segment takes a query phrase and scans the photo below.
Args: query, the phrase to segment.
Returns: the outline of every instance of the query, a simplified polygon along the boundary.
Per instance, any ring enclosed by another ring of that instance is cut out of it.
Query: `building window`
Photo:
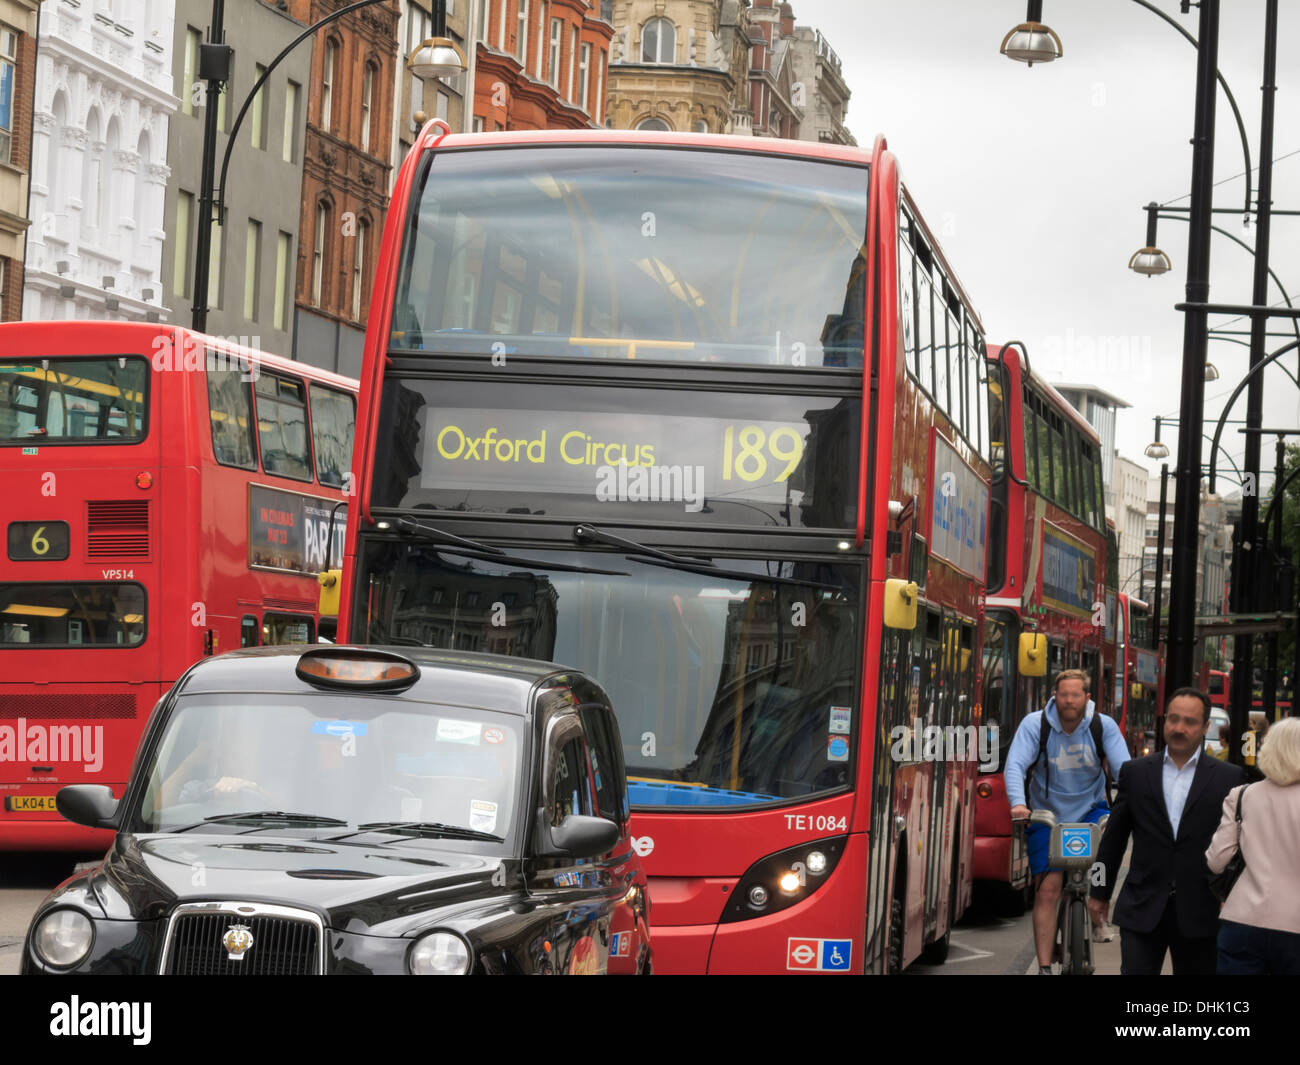
[[[550,25],[550,34],[548,54],[548,83],[558,89],[559,72],[563,26],[563,20],[559,18],[552,18]]]
[[[355,238],[352,277],[352,317],[358,321],[361,317],[361,305],[364,274],[366,241],[369,226],[367,222],[361,221],[358,226]]]
[[[177,198],[174,243],[175,256],[172,289],[174,295],[188,299],[190,295],[190,236],[193,214],[194,197],[192,193],[180,190]]]
[[[408,29],[406,54],[408,58],[431,34],[431,17],[429,13],[415,3],[411,3],[408,8]]]
[[[280,230],[277,242],[273,325],[278,330],[287,330],[288,326],[287,310],[291,303],[291,295],[288,290],[290,275],[290,267],[292,247],[292,236]]]
[[[251,218],[248,220],[244,274],[244,292],[243,311],[244,317],[250,321],[255,321],[258,316],[258,293],[260,285],[261,237],[262,228],[261,223]]]
[[[220,309],[221,305],[222,281],[221,270],[223,261],[222,248],[223,229],[219,223],[213,218],[210,229],[211,239],[209,254],[209,270],[207,303],[209,309]]]
[[[517,34],[515,55],[522,67],[527,68],[528,16],[529,12],[528,5],[528,0],[518,0],[517,21]]]
[[[488,0],[477,0],[477,13],[475,16],[475,27],[477,31],[477,40],[488,44],[488,19],[489,15]]]
[[[367,63],[364,71],[361,107],[362,113],[361,146],[363,150],[368,152],[372,149],[371,140],[371,122],[375,68],[374,64]]]
[[[297,127],[296,116],[298,98],[300,86],[291,80],[287,82],[285,101],[284,124],[282,144],[282,157],[285,162],[294,162],[296,153],[296,131]]]
[[[230,59],[230,76],[226,84],[225,90],[219,93],[217,99],[217,130],[224,133],[227,129],[227,98],[230,92],[230,87],[234,85],[235,71],[235,57],[232,52]]]
[[[198,59],[202,36],[200,30],[187,26],[183,58],[182,89],[182,112],[186,115],[194,115],[195,95],[194,87],[198,80]]]
[[[645,23],[642,30],[642,62],[648,63],[669,64],[675,61],[675,28],[672,22],[665,18],[654,18]]]
[[[671,131],[671,127],[663,120],[656,118],[648,118],[637,125],[638,130],[666,132]]]
[[[591,115],[599,123],[603,121],[604,107],[605,60],[603,56],[599,58],[597,73],[596,97],[592,104]]]
[[[11,162],[11,142],[13,130],[13,102],[15,86],[15,64],[18,33],[9,27],[0,23],[0,162],[7,163]]]
[[[571,33],[571,46],[568,76],[567,96],[570,101],[575,101],[575,77],[576,65],[579,48],[579,31],[577,27],[573,27]]]
[[[588,98],[589,89],[591,46],[587,43],[582,43],[580,50],[578,98],[576,102],[585,109],[594,114],[595,108],[590,106]]]
[[[260,149],[265,149],[266,143],[265,118],[265,99],[266,89],[264,84],[254,96],[251,113],[251,142],[253,147]],[[267,69],[258,63],[255,67],[254,83],[261,79]]]
[[[324,55],[322,78],[322,110],[321,127],[327,131],[332,131],[332,92],[335,68],[338,49],[337,43],[331,40],[327,42]]]
[[[324,248],[328,226],[329,205],[322,201],[317,207],[313,242],[312,281],[311,295],[313,306],[322,306],[324,266]]]

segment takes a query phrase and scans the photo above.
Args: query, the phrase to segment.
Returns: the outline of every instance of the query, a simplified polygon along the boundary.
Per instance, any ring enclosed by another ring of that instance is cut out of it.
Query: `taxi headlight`
[[[65,968],[79,963],[89,952],[94,939],[93,926],[89,918],[79,911],[71,909],[60,909],[49,914],[40,921],[32,937],[33,949],[42,962],[54,967]]]
[[[459,936],[450,932],[440,931],[426,935],[416,942],[409,955],[409,968],[414,975],[462,975],[468,973],[471,967],[471,956],[467,943]]]

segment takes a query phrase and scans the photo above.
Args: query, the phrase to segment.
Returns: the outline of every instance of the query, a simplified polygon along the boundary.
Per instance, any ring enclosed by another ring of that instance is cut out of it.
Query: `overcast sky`
[[[846,121],[860,144],[869,148],[876,133],[884,133],[908,184],[982,316],[990,343],[1020,338],[1028,345],[1034,370],[1052,381],[1094,383],[1132,404],[1118,415],[1116,442],[1121,454],[1159,471],[1143,454],[1157,415],[1178,416],[1184,317],[1172,307],[1184,298],[1188,227],[1184,221],[1161,221],[1157,243],[1173,259],[1173,271],[1149,280],[1126,269],[1129,256],[1144,243],[1146,202],[1186,204],[1190,186],[1196,50],[1172,28],[1131,0],[1045,0],[1043,19],[1063,40],[1063,58],[1030,68],[999,55],[1001,38],[1025,17],[1025,0],[792,0],[797,23],[818,27],[841,57],[852,96]],[[1222,4],[1219,67],[1241,106],[1254,166],[1258,167],[1265,0],[1227,0]],[[1300,63],[1300,3],[1281,3],[1273,202],[1276,209],[1300,209]],[[1221,91],[1217,111],[1215,207],[1242,207],[1244,200],[1243,155],[1236,125]],[[1250,303],[1253,257],[1217,233],[1211,247],[1211,301]],[[1211,340],[1208,353],[1221,378],[1206,385],[1207,430],[1248,366],[1248,348]],[[1300,216],[1273,222],[1270,263],[1294,299],[1300,304]],[[1265,427],[1300,427],[1300,391],[1280,370],[1266,370]],[[1216,216],[1215,223],[1254,246],[1255,230],[1243,231],[1240,214]],[[1195,36],[1198,9],[1181,16],[1177,0],[1154,1]],[[1244,439],[1230,425],[1223,436],[1238,463]],[[1271,437],[1262,451],[1265,470],[1274,465]],[[1162,435],[1177,456],[1174,425]],[[1298,359],[1291,353],[1281,359],[1294,373]],[[1231,416],[1244,418],[1244,393]],[[1269,303],[1280,301],[1280,291],[1270,286]]]

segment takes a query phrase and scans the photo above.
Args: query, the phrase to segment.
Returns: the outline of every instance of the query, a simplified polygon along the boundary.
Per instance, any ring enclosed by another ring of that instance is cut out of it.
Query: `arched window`
[[[48,190],[46,210],[50,216],[48,232],[56,232],[56,220],[63,207],[60,184],[60,166],[56,164],[46,166],[46,182]],[[52,104],[53,124],[53,140],[56,145],[60,143],[67,123],[67,102],[63,92],[59,92],[55,97]],[[49,154],[57,160],[55,152]]]
[[[120,126],[117,118],[113,117],[109,122],[103,155],[101,178],[101,192],[102,202],[100,214],[100,226],[105,232],[105,238],[116,235],[117,221],[115,214],[115,186],[119,180],[115,167],[116,156],[121,147]]]
[[[322,113],[321,126],[327,131],[332,131],[332,103],[333,87],[338,48],[337,43],[332,39],[327,41],[324,56],[322,75]]]
[[[86,124],[87,138],[83,168],[81,198],[83,206],[83,225],[89,229],[97,232],[101,223],[100,213],[102,202],[102,155],[101,128],[98,112],[92,110],[88,116]]]
[[[647,118],[637,125],[637,129],[641,130],[650,131],[669,132],[673,128],[662,119],[656,118]]]
[[[362,112],[361,145],[363,150],[368,152],[372,150],[371,136],[374,87],[377,71],[376,64],[367,61],[364,72],[362,98],[361,104]]]
[[[352,275],[352,317],[357,320],[361,320],[362,299],[369,232],[369,222],[364,219],[359,221],[354,241],[354,249]]]
[[[676,40],[675,28],[671,20],[660,17],[648,20],[642,27],[642,62],[649,63],[669,64],[675,62]]]
[[[149,200],[147,194],[147,180],[151,154],[151,145],[148,131],[143,129],[137,141],[138,169],[134,176],[133,203],[132,217],[135,225],[135,239],[138,247],[143,247],[148,240],[151,219],[147,217],[149,208]]]
[[[313,306],[322,307],[324,274],[325,242],[329,227],[330,204],[322,199],[317,205],[313,243],[311,297]]]

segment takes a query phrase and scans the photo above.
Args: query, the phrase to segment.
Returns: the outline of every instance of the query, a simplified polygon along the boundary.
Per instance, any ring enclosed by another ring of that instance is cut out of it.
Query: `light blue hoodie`
[[[1061,822],[1079,822],[1092,807],[1105,800],[1105,781],[1091,735],[1090,722],[1096,710],[1091,699],[1080,722],[1069,735],[1062,729],[1053,695],[1044,710],[1028,714],[1017,729],[1005,762],[1005,786],[1011,806],[1027,805],[1032,809],[1051,809]],[[1113,780],[1118,778],[1120,768],[1130,757],[1117,724],[1111,717],[1102,714],[1102,742]],[[1024,777],[1038,757],[1042,718],[1045,713],[1050,727],[1046,753],[1048,764],[1040,762],[1030,784],[1030,802],[1025,802]]]

